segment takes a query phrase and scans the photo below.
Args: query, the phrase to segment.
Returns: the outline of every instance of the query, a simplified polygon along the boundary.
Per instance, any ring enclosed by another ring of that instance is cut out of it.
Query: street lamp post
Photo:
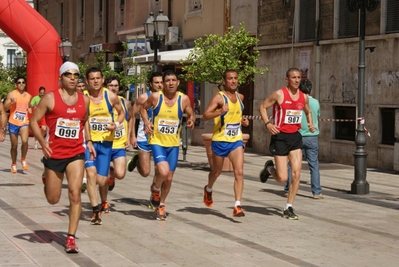
[[[355,138],[356,150],[353,155],[355,159],[355,174],[354,180],[351,185],[351,194],[369,194],[369,185],[366,180],[367,172],[367,163],[366,165],[367,152],[365,151],[366,137],[364,123],[365,123],[364,114],[365,68],[365,22],[366,24],[365,15],[366,9],[371,12],[378,8],[379,0],[347,0],[349,11],[354,12],[360,11],[359,22],[359,60],[358,71],[359,69],[358,78],[358,108],[356,136]]]
[[[166,36],[167,30],[169,24],[169,20],[167,16],[163,15],[163,11],[161,9],[158,15],[154,20],[153,12],[150,12],[148,17],[144,23],[145,34],[146,38],[150,40],[150,46],[154,51],[154,59],[153,72],[158,71],[158,50],[164,37]]]
[[[59,46],[59,52],[61,57],[64,63],[65,62],[66,62],[70,56],[73,45],[71,44],[67,38],[63,39],[62,38],[62,42]]]
[[[17,67],[21,67],[23,64],[24,57],[20,51],[18,52],[16,52],[15,59],[15,63]]]

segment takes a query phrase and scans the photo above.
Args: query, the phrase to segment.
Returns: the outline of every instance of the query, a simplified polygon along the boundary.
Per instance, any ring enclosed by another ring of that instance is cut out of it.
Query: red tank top
[[[53,91],[54,99],[54,106],[53,110],[47,113],[45,117],[48,126],[46,139],[49,143],[53,153],[52,153],[51,158],[56,159],[63,159],[70,158],[85,152],[84,136],[83,133],[84,128],[86,111],[84,98],[83,94],[78,93],[78,101],[72,106],[65,104],[61,97],[59,90],[58,89]]]
[[[298,89],[299,96],[298,100],[294,101],[289,94],[288,89],[285,87],[280,89],[283,93],[283,100],[281,104],[274,104],[273,108],[273,112],[274,124],[278,127],[280,132],[287,133],[294,133],[298,131],[301,127],[301,119],[307,119],[302,117],[302,111],[305,105],[305,98],[302,92]]]

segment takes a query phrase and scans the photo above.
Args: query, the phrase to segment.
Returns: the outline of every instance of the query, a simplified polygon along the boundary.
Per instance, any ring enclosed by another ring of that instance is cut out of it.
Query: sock
[[[75,235],[70,234],[66,235],[69,237],[69,236],[75,238]]]
[[[241,202],[237,200],[235,202],[235,207],[240,206],[241,206]]]
[[[287,203],[286,205],[286,209],[289,209],[287,208],[292,207],[292,204]]]
[[[208,193],[211,193],[212,192],[212,188],[209,188],[207,185],[206,188],[205,188]]]
[[[154,183],[153,190],[159,192],[160,192],[160,188],[156,188]]]
[[[100,210],[100,203],[99,205],[92,207],[94,213],[95,212],[99,212]]]
[[[273,166],[268,166],[267,169],[268,172],[271,173],[271,168],[272,170]]]
[[[161,201],[160,206],[164,206],[166,205],[162,202]]]

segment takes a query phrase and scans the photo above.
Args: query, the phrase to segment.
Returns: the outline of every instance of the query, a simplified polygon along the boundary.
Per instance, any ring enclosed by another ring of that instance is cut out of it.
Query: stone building
[[[258,35],[261,41],[258,49],[261,53],[260,66],[267,66],[271,72],[256,79],[255,85],[254,108],[256,109],[264,98],[268,96],[271,92],[284,86],[285,71],[290,67],[298,67],[302,72],[302,77],[312,80],[314,85],[313,94],[320,101],[321,111],[319,150],[320,160],[353,165],[354,159],[353,153],[356,149],[355,140],[358,99],[359,25],[358,13],[350,13],[345,0],[269,0],[267,1],[258,1]],[[397,115],[399,104],[399,57],[395,55],[399,54],[399,1],[389,0],[381,0],[377,8],[371,12],[366,11],[365,63],[366,63],[364,111],[365,125],[372,137],[366,137],[367,167],[398,170],[399,150],[396,140],[399,136],[399,121]],[[253,140],[253,146],[259,151],[268,151],[269,136],[261,122],[254,122],[254,130],[259,138]],[[347,119],[351,122],[330,121],[330,119]]]

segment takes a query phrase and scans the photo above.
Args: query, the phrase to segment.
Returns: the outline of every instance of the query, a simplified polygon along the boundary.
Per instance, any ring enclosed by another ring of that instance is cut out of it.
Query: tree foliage
[[[132,63],[128,66],[123,64],[123,70],[113,70],[108,62],[104,62],[105,54],[110,52],[106,50],[102,50],[96,53],[95,62],[90,64],[86,64],[79,62],[78,65],[80,73],[84,75],[87,69],[93,66],[95,66],[101,69],[103,73],[104,78],[112,76],[116,76],[120,81],[120,92],[121,94],[125,92],[131,84],[138,84],[146,82],[148,73],[143,71],[138,74],[129,76],[125,73],[126,67],[133,67],[133,65],[138,63]],[[112,55],[116,58],[121,60],[126,53],[127,49],[127,43],[122,43],[125,51],[122,53],[116,53]],[[137,56],[137,53],[135,53],[127,57],[132,57]]]
[[[197,82],[207,82],[220,85],[222,80],[223,73],[227,70],[234,70],[238,71],[238,81],[240,85],[253,81],[255,74],[262,74],[269,69],[265,68],[260,68],[256,66],[257,61],[260,55],[259,50],[253,50],[257,45],[259,41],[257,38],[249,36],[249,32],[245,31],[245,24],[241,22],[239,31],[235,31],[233,26],[229,27],[228,31],[223,37],[215,34],[206,35],[206,38],[199,38],[195,40],[195,46],[186,59],[180,62],[185,65],[182,70],[186,72],[180,76],[185,80]]]
[[[24,53],[24,64],[21,66],[16,66],[9,68],[6,67],[2,62],[2,56],[0,56],[0,94],[2,99],[6,97],[7,94],[15,88],[14,80],[19,76],[26,77],[26,70],[25,59],[26,55]]]

